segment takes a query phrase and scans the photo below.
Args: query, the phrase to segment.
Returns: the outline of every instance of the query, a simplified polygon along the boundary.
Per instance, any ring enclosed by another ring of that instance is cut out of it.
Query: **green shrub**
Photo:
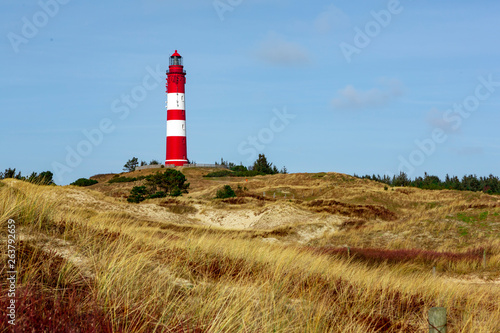
[[[156,192],[158,188],[160,189],[168,195],[173,196],[178,196],[188,192],[187,190],[190,184],[186,183],[186,179],[185,175],[178,171],[174,169],[167,169],[164,173],[157,172],[146,177],[148,186],[151,192]]]
[[[265,175],[264,173],[254,170],[248,170],[246,171],[234,172],[233,175],[235,177],[253,177],[259,175]]]
[[[247,167],[246,167],[242,165],[237,165],[232,167],[231,166],[231,170],[237,172],[244,172],[248,171]]]
[[[177,187],[174,187],[171,192],[170,195],[171,196],[175,197],[180,196],[182,195],[182,191]]]
[[[114,177],[107,182],[110,183],[118,183],[127,182],[131,182],[136,180],[136,178],[132,177]]]
[[[162,198],[168,195],[173,196],[179,196],[183,193],[188,193],[187,190],[190,184],[186,182],[184,174],[174,169],[169,169],[162,173],[158,172],[154,174],[145,177],[143,176],[132,179],[134,180],[147,179],[146,186],[137,186],[133,187],[127,200],[129,202],[137,203],[146,200],[144,199]],[[118,177],[115,179],[122,178],[128,178],[126,177]]]
[[[167,196],[167,194],[163,191],[158,191],[153,194],[152,194],[147,197],[152,199],[155,198],[162,198]]]
[[[218,190],[216,194],[216,198],[221,199],[235,197],[236,195],[234,191],[229,185],[225,185],[222,189]]]
[[[98,183],[98,181],[92,179],[80,178],[74,182],[69,185],[82,186],[90,186]]]
[[[145,186],[137,186],[133,187],[128,198],[127,199],[128,202],[137,203],[138,203],[145,200],[148,193]]]

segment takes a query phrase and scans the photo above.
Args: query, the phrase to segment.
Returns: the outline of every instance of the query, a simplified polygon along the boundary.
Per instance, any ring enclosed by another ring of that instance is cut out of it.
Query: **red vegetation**
[[[435,263],[441,261],[451,262],[468,261],[472,262],[481,260],[484,249],[481,248],[468,251],[464,253],[452,252],[440,252],[417,249],[404,249],[394,250],[371,248],[345,248],[321,247],[317,248],[313,247],[304,247],[305,251],[310,251],[319,254],[335,255],[345,257],[350,256],[353,260],[357,260],[369,263],[380,263],[384,262],[389,263],[417,262],[426,263]]]
[[[385,220],[391,221],[397,219],[397,215],[393,212],[382,206],[368,205],[359,205],[347,203],[340,202],[335,200],[314,200],[306,204],[307,206],[312,208],[315,212],[327,212],[333,214],[339,214],[347,216],[364,218],[369,219],[379,218]]]
[[[87,299],[88,291],[81,287],[71,286],[64,289],[54,289],[50,290],[46,289],[40,284],[29,284],[27,285],[19,286],[16,291],[16,313],[15,326],[8,324],[6,320],[2,320],[0,324],[0,330],[5,331],[9,325],[13,332],[114,332],[110,323],[106,316],[105,312],[93,301]],[[2,287],[0,299],[0,303],[2,318],[6,318],[5,310],[10,301],[7,295],[7,291]]]

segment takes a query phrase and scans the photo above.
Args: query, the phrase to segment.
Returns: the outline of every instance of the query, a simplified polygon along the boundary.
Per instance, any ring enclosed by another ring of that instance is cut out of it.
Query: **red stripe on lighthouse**
[[[187,161],[186,137],[173,136],[167,136],[167,149],[166,164],[184,165]]]
[[[167,121],[170,120],[186,120],[185,114],[185,110],[168,110],[167,113]]]
[[[170,93],[185,93],[185,79],[183,76],[181,81],[181,78],[177,78],[167,79],[167,92]],[[175,74],[177,73],[171,73],[169,70],[168,75]]]

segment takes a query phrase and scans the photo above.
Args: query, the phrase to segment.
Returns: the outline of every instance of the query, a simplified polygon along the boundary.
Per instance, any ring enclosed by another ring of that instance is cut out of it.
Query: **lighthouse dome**
[[[182,58],[180,54],[179,54],[176,49],[175,52],[171,55],[170,60],[170,66],[182,66]]]

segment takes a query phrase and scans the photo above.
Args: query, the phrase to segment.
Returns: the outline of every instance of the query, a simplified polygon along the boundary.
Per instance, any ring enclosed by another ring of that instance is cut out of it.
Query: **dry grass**
[[[308,221],[266,229],[233,230],[153,218],[146,214],[135,214],[131,207],[146,208],[152,206],[175,211],[161,216],[188,217],[196,213],[194,207],[210,210],[243,209],[270,210],[285,200],[264,201],[251,197],[214,204],[205,196],[220,183],[200,178],[201,170],[188,170],[188,176],[195,185],[189,197],[173,201],[158,200],[139,205],[127,205],[123,200],[87,190],[70,187],[38,186],[14,180],[0,182],[0,211],[3,234],[8,217],[15,219],[19,226],[18,235],[24,239],[19,245],[18,322],[28,329],[66,332],[69,327],[81,327],[80,332],[365,332],[371,331],[414,332],[426,330],[426,314],[429,308],[437,305],[447,307],[450,332],[495,332],[500,330],[500,291],[498,283],[481,279],[479,283],[464,283],[467,276],[497,278],[500,270],[499,205],[497,198],[478,194],[410,189],[383,190],[383,186],[337,174],[264,176],[234,182],[246,186],[252,194],[281,189],[305,197],[288,203],[299,211],[324,219],[338,215],[342,222],[336,231],[320,235],[305,246],[294,241],[302,228],[311,225]],[[485,270],[473,249],[486,248],[488,255],[488,266]],[[7,303],[6,283],[2,280],[0,301],[3,312]],[[352,246],[350,255],[338,248],[344,244]],[[438,266],[438,276],[431,276],[431,265]],[[84,196],[91,205],[77,204]],[[277,239],[276,243],[262,242],[270,237]]]

